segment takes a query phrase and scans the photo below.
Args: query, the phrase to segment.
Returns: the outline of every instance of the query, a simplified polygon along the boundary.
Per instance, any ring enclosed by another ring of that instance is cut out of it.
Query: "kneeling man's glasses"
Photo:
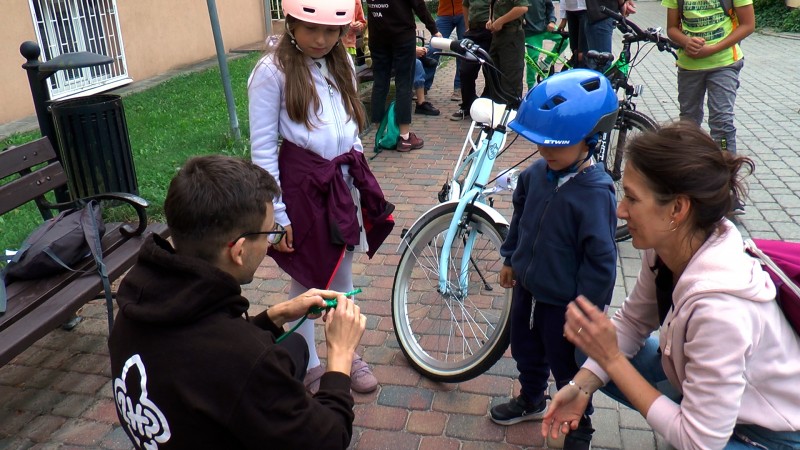
[[[270,245],[277,245],[282,239],[286,233],[284,227],[276,223],[274,229],[270,231],[248,232],[243,233],[236,238],[228,244],[228,247],[233,247],[238,240],[249,236],[266,234]]]

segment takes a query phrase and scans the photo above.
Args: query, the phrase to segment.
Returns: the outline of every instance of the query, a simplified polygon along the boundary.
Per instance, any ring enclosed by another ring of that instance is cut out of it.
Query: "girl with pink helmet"
[[[352,260],[355,252],[364,252],[371,257],[391,230],[393,205],[387,202],[363,155],[363,147],[359,135],[367,120],[358,93],[353,63],[340,41],[354,17],[355,2],[351,0],[283,0],[283,10],[286,18],[285,31],[277,46],[258,62],[250,77],[248,87],[252,161],[272,174],[281,184],[282,195],[274,200],[275,221],[286,230],[286,237],[267,252],[291,278],[289,298],[293,298],[313,286],[344,292],[352,291]],[[319,379],[325,372],[317,354],[314,336],[314,321],[305,321],[297,331],[306,339],[309,353],[309,369],[305,378],[306,388],[313,393],[319,388]],[[377,381],[366,363],[354,353],[351,371],[351,388],[357,392],[368,392],[377,388]]]

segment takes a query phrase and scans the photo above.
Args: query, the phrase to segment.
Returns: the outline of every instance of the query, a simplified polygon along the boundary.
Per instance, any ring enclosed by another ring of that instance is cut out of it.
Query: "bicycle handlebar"
[[[459,41],[452,40],[448,38],[440,37],[432,37],[430,40],[431,47],[442,50],[451,50],[456,53],[463,52]]]
[[[601,5],[601,12],[616,20],[618,29],[624,33],[633,33],[638,41],[645,41],[655,43],[660,51],[667,51],[677,58],[677,55],[673,49],[681,48],[667,37],[662,35],[656,30],[652,28],[644,30],[621,14]]]
[[[430,41],[431,47],[440,50],[451,51],[449,52],[439,52],[440,55],[457,57],[467,61],[476,62],[482,65],[488,66],[491,70],[488,71],[491,81],[491,85],[500,97],[510,106],[515,109],[520,105],[521,99],[504,91],[500,82],[500,76],[504,76],[502,72],[496,67],[486,50],[481,48],[470,39],[454,40],[442,37],[432,37]]]
[[[477,62],[484,60],[491,63],[492,61],[487,52],[469,39],[457,40],[452,40],[448,38],[438,37],[432,37],[430,41],[431,48],[442,50],[448,50],[454,53],[458,56],[470,61]]]

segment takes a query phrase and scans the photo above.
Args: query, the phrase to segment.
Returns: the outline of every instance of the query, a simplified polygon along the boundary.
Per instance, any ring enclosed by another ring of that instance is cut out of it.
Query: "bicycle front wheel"
[[[431,217],[409,241],[398,264],[393,287],[392,314],[395,333],[401,349],[412,367],[423,375],[435,381],[458,382],[471,379],[485,372],[501,357],[508,345],[511,290],[500,286],[498,278],[503,259],[498,252],[509,229],[504,225],[497,225],[478,209],[473,208],[471,213],[465,213],[450,249],[450,256],[446,269],[447,288],[445,293],[439,290],[439,259],[448,229],[454,216],[454,210],[450,209]],[[459,278],[460,266],[465,252],[469,254],[466,289],[460,288]],[[475,238],[470,249],[470,236]]]
[[[634,136],[646,131],[656,131],[660,126],[650,117],[638,111],[622,109],[616,125],[612,132],[609,140],[610,146],[606,156],[605,167],[614,182],[616,194],[617,204],[621,201],[624,195],[622,187],[622,179],[625,161],[624,154],[625,143]],[[619,219],[615,237],[618,242],[630,238],[630,236],[626,222]]]

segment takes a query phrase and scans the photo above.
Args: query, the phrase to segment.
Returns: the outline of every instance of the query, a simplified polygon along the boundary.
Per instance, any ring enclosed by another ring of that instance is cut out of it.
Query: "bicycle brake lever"
[[[438,50],[445,50],[441,52],[436,52],[441,55],[457,57],[470,61],[479,61],[480,58],[475,53],[482,51],[478,45],[468,38],[463,39],[459,41],[443,38],[433,37],[430,42],[431,47]]]
[[[466,50],[474,50],[474,46],[475,48],[477,46],[474,41],[468,38],[465,38],[460,41],[459,42],[461,47],[465,49]]]
[[[656,44],[658,49],[663,52],[665,51],[669,52],[677,61],[678,56],[675,49],[679,48],[674,42],[667,37],[666,37],[659,34],[655,36],[657,37]]]
[[[434,53],[440,56],[444,56],[455,57],[467,61],[478,62],[479,60],[474,53],[470,52],[466,52],[464,55],[453,52],[436,52]]]

